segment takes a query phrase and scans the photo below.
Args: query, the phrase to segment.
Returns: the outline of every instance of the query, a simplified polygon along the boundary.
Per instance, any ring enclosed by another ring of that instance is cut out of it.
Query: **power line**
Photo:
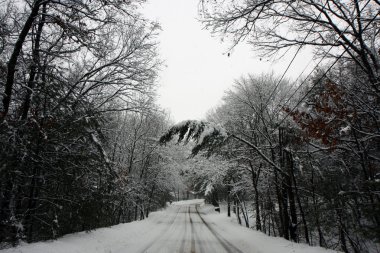
[[[317,18],[315,19],[312,25],[308,31],[302,42],[296,52],[292,59],[288,65],[286,69],[279,80],[275,86],[274,90],[271,93],[266,101],[264,106],[262,107],[264,108],[268,106],[268,104],[272,97],[275,93],[280,84],[296,57],[303,46],[307,38],[310,34],[316,23],[316,22],[320,17],[322,13],[328,2],[328,0],[326,0],[326,2],[322,7],[322,8],[319,13]],[[290,5],[287,5],[285,9],[284,10],[283,14],[285,14],[286,11]],[[259,114],[262,119],[264,122],[264,118]],[[310,63],[309,61],[309,63],[308,66]],[[301,73],[302,74],[304,71]]]
[[[289,90],[289,93],[294,88],[297,82],[304,73],[309,66],[314,60],[314,57],[313,57],[304,68],[300,74],[298,76],[291,86]],[[284,104],[284,105],[288,103],[289,101],[296,93],[300,88],[300,86],[298,86],[291,96],[287,98],[286,97],[288,96],[288,92],[281,101],[277,103],[277,105],[272,108],[276,108],[280,106],[282,102],[282,101],[286,100]],[[304,79],[307,79],[311,74],[310,72],[307,77]],[[277,114],[273,115],[275,116],[279,115]],[[319,61],[318,64],[320,63]]]
[[[311,92],[316,86],[327,74],[346,52],[349,48],[345,48],[345,49],[336,59],[333,63],[327,70],[312,86],[305,94],[297,103],[290,112],[287,113],[285,117],[281,120],[277,127],[278,128],[282,125],[285,120],[302,102]],[[330,48],[319,62],[313,69],[300,85],[297,89],[293,94],[292,96],[294,96],[295,92],[305,83],[307,79],[315,69],[316,69],[323,59],[323,58],[327,56],[327,55],[333,47],[332,45]],[[376,18],[380,13],[380,11],[377,12],[377,13],[363,29],[364,32],[368,27]],[[367,6],[370,1],[370,0],[366,3],[366,4],[362,9],[361,11]],[[339,37],[350,27],[348,26],[341,34]],[[357,37],[356,36],[352,42],[352,43],[356,41]],[[272,134],[274,131],[273,129]],[[358,16],[358,15],[359,14],[355,15]]]
[[[305,79],[297,88],[293,93],[286,101],[284,105],[284,107],[297,92],[301,87],[304,83],[309,77],[316,68],[328,54],[331,50],[333,47],[332,45],[330,48],[316,65],[313,69],[308,75]],[[295,82],[299,79],[306,69],[309,64],[310,64],[312,60],[311,60],[300,74],[297,78]],[[348,26],[339,36],[334,42],[334,44],[338,41],[341,36],[350,26]],[[370,0],[363,6],[363,7],[360,11],[360,12],[364,10],[365,7],[369,4]],[[359,12],[353,19],[353,20],[356,19],[359,14]],[[281,103],[281,102],[276,105],[277,108]],[[365,28],[366,28],[369,26],[367,25]],[[376,18],[376,14],[375,17],[373,18]],[[274,115],[277,116],[278,114]],[[372,19],[371,23],[373,21]],[[354,41],[356,40],[355,38]],[[294,86],[293,84],[292,87]]]
[[[316,23],[316,22],[320,17],[328,2],[328,0],[326,0],[326,3],[325,3],[320,11],[318,16],[314,21],[308,32],[301,43],[297,50],[292,59],[285,70],[281,77],[275,86],[275,87],[268,98],[266,102],[264,107],[266,107],[278,88],[281,82],[285,76],[290,67],[294,61],[299,52],[305,43],[305,42],[307,38],[310,34]]]
[[[298,91],[305,82],[322,61],[328,54],[334,46],[331,46],[330,48],[312,70],[307,76],[305,79],[297,88],[293,93],[286,101],[283,106],[285,106],[290,100]],[[345,32],[346,32],[350,25],[346,27],[344,31],[341,32],[339,36],[334,42],[334,44],[336,43],[343,34]],[[304,69],[298,76],[295,82],[298,80],[304,72],[309,64],[310,64],[312,60],[311,60]],[[362,12],[370,2],[370,0],[363,6],[363,8],[359,11]],[[274,108],[278,107],[281,103],[280,101]],[[352,20],[356,19],[359,14],[358,12],[355,17]],[[275,114],[275,118],[279,113],[279,112]],[[293,88],[295,83],[292,86]],[[366,29],[368,26],[367,24]],[[325,3],[324,7],[326,5]],[[372,19],[371,23],[373,21]],[[354,42],[356,40],[355,38]],[[321,11],[322,12],[323,8]]]

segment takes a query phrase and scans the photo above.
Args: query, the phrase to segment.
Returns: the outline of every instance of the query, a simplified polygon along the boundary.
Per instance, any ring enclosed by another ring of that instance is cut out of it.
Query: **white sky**
[[[231,44],[227,42],[221,43],[221,37],[212,37],[209,31],[202,29],[202,25],[198,20],[198,0],[149,0],[143,7],[143,12],[149,18],[160,23],[162,30],[159,37],[161,58],[165,61],[165,66],[160,74],[159,85],[160,83],[158,103],[171,114],[172,119],[176,122],[188,119],[202,119],[208,111],[219,104],[225,91],[233,85],[234,80],[249,73],[256,74],[267,73],[272,71],[278,75],[282,75],[292,56],[285,57],[283,61],[274,64],[265,60],[260,61],[248,45],[242,44],[237,46],[228,58],[226,51]],[[311,58],[311,54],[298,55],[286,76],[295,79],[302,71]]]

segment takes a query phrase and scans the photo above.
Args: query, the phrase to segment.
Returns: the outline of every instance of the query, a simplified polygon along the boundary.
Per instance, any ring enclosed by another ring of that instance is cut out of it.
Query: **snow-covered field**
[[[1,250],[0,253],[42,253],[46,252],[63,253],[116,253],[155,252],[170,253],[174,252],[203,253],[220,252],[243,253],[331,253],[336,251],[327,250],[322,248],[293,243],[281,238],[270,237],[262,233],[240,226],[227,217],[214,211],[212,206],[204,205],[203,200],[175,201],[167,210],[152,213],[148,219],[101,229],[89,232],[84,232],[67,235],[57,240],[21,245],[15,248]]]

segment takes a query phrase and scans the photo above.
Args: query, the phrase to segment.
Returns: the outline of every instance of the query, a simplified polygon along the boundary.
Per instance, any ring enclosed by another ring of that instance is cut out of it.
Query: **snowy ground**
[[[177,201],[163,211],[153,213],[145,220],[99,229],[94,231],[71,234],[54,241],[41,242],[30,244],[25,244],[15,248],[0,250],[0,253],[42,253],[46,252],[63,253],[148,253],[172,253],[176,252],[197,253],[220,253],[224,252],[235,253],[328,253],[336,252],[316,247],[312,247],[302,244],[296,244],[281,238],[269,237],[259,232],[235,224],[223,214],[215,213],[212,206],[202,204],[203,200]]]

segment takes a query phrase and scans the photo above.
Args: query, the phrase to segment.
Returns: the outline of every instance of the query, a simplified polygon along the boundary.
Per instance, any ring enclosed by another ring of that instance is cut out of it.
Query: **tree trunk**
[[[260,201],[258,187],[258,182],[261,169],[261,164],[257,172],[255,172],[253,166],[251,162],[249,162],[251,171],[252,182],[255,194],[255,202],[256,220],[256,230],[261,231],[262,229],[261,219],[260,208]]]
[[[345,236],[343,228],[341,225],[341,222],[339,221],[340,224],[338,224],[339,228],[339,236],[341,248],[345,253],[349,253],[348,248],[347,250],[347,245]],[[339,218],[337,219],[340,219],[340,215]]]
[[[301,202],[300,196],[298,191],[297,182],[294,173],[294,166],[292,154],[290,152],[291,164],[291,171],[290,176],[292,177],[293,181],[294,188],[297,201],[301,216],[302,221],[304,226],[304,233],[306,244],[307,242],[310,246],[309,233],[308,228],[305,216]]]
[[[241,225],[242,224],[240,215],[238,202],[235,198],[234,203],[236,210],[236,214],[238,221],[238,223]]]
[[[286,151],[285,153],[286,161],[286,165],[288,168],[288,175],[285,176],[286,180],[285,179],[285,184],[287,189],[289,205],[291,222],[289,225],[290,235],[291,240],[295,241],[296,243],[297,239],[297,231],[298,223],[296,209],[294,192],[293,191],[293,184],[291,175],[293,174],[293,165],[292,158],[290,152]]]
[[[319,215],[319,210],[317,210],[317,203],[315,191],[314,176],[314,170],[312,170],[311,177],[312,193],[313,203],[314,215],[318,233],[319,241],[319,246],[323,247],[327,247],[322,231],[320,226]]]
[[[281,178],[281,197],[282,197],[279,202],[280,203],[282,204],[282,210],[280,207],[280,215],[282,218],[282,229],[283,237],[288,240],[289,240],[289,228],[290,224],[288,210],[288,194],[287,175],[283,174]],[[279,128],[279,151],[280,165],[281,169],[285,168],[285,162],[283,146],[283,134],[284,130],[283,128]]]
[[[230,193],[230,186],[228,186],[227,202],[227,216],[230,217],[231,215],[231,208]]]
[[[39,21],[36,33],[36,38],[34,44],[34,48],[32,54],[32,63],[30,68],[30,72],[29,79],[27,85],[28,87],[27,92],[23,106],[22,111],[22,120],[26,120],[30,106],[32,93],[35,86],[37,70],[40,63],[39,64],[40,58],[39,60],[40,43],[42,31],[43,27],[45,23],[46,8],[46,4],[45,2],[42,6],[42,10],[41,17]]]
[[[240,203],[241,209],[245,223],[246,227],[249,228],[249,222],[248,213],[245,205],[243,201],[239,201]]]
[[[266,234],[267,232],[267,228],[266,223],[268,219],[268,215],[267,217],[265,210],[266,211],[264,208],[264,204],[262,200],[260,203],[260,207],[261,213],[260,211],[261,217],[261,222],[262,220],[261,225],[262,225],[261,228],[262,230],[261,231]]]
[[[9,110],[9,106],[11,101],[12,93],[14,82],[14,77],[16,70],[16,68],[18,57],[22,49],[25,40],[33,24],[36,17],[37,17],[40,6],[43,0],[36,0],[32,6],[31,12],[28,17],[19,35],[10,58],[7,64],[7,73],[4,93],[3,102],[3,112],[0,113],[0,120],[3,120],[7,115]]]
[[[274,182],[276,195],[279,211],[279,215],[277,216],[278,218],[276,223],[277,223],[279,235],[280,237],[284,237],[284,229],[283,210],[283,206],[281,192],[279,185],[280,185],[279,182],[278,174],[277,170],[274,170]],[[274,149],[271,149],[272,160],[275,161],[275,154]],[[274,214],[276,213],[275,211]]]
[[[151,200],[152,200],[155,188],[155,184],[153,184],[150,194],[147,207],[146,210],[146,218],[148,218],[150,211]]]
[[[283,211],[282,215],[283,223],[283,237],[288,240],[290,239],[289,234],[290,221],[289,217],[288,208],[288,191],[287,187],[286,182],[283,182],[282,185],[282,199]]]
[[[134,220],[137,221],[138,219],[138,205],[137,202],[134,208]]]

